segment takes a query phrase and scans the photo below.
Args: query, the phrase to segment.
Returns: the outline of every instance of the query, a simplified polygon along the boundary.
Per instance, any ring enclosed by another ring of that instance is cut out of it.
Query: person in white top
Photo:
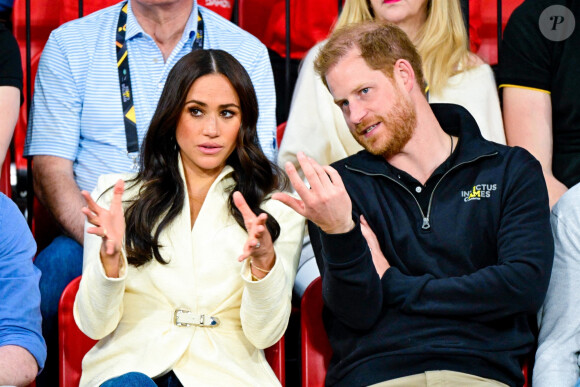
[[[484,138],[502,144],[506,143],[497,90],[492,70],[482,59],[468,50],[468,39],[461,12],[459,0],[346,0],[343,10],[334,29],[338,29],[352,23],[374,19],[395,23],[410,37],[422,58],[428,93],[429,102],[458,104],[466,108],[476,120]],[[363,149],[350,134],[339,108],[335,105],[332,97],[314,70],[313,62],[325,41],[312,48],[304,59],[294,92],[290,111],[278,158],[278,165],[283,166],[287,161],[292,162],[302,176],[296,153],[302,151],[322,165],[326,165],[358,152]],[[306,236],[295,289],[300,296],[307,286],[318,274],[309,241]]]
[[[86,216],[83,274],[75,301],[74,316],[79,328],[90,337],[100,341],[83,359],[81,386],[169,385],[187,386],[240,385],[279,386],[279,382],[268,365],[262,350],[276,343],[284,334],[290,314],[292,290],[303,234],[304,218],[269,196],[283,187],[288,178],[263,154],[257,139],[258,102],[250,78],[239,62],[223,50],[196,50],[184,56],[171,71],[145,139],[138,174],[102,175],[93,196],[83,191],[88,206],[81,210]]]

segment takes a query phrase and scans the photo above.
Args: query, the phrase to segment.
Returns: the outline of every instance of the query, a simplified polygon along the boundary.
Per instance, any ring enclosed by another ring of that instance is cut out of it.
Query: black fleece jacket
[[[525,149],[508,147],[483,140],[473,117],[463,107],[447,104],[433,104],[432,108],[443,130],[460,138],[450,169],[444,174],[433,191],[428,210],[424,215],[412,193],[402,184],[384,159],[364,151],[332,164],[341,176],[353,203],[353,218],[357,226],[348,233],[328,235],[310,222],[309,232],[323,280],[324,318],[333,353],[326,381],[327,386],[362,386],[432,370],[450,370],[498,380],[511,386],[522,386],[521,361],[534,347],[535,314],[543,302],[551,271],[553,256],[553,241],[550,228],[547,190],[539,163]],[[360,213],[364,215],[377,237],[383,253],[391,266],[380,279],[375,269],[358,221]]]

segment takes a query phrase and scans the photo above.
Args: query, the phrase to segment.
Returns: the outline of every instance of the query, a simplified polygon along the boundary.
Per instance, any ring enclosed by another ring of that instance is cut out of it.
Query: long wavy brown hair
[[[198,78],[210,74],[221,74],[228,78],[239,98],[241,113],[241,125],[238,134],[236,148],[225,162],[234,168],[233,177],[235,183],[231,188],[228,201],[229,211],[241,227],[245,229],[243,218],[233,203],[233,192],[240,191],[251,209],[257,214],[264,213],[260,205],[269,194],[278,189],[285,189],[288,184],[287,176],[263,154],[259,144],[257,134],[258,107],[257,98],[250,78],[243,66],[231,55],[221,50],[196,50],[184,56],[169,73],[164,89],[143,144],[140,159],[140,168],[136,177],[129,182],[130,187],[141,184],[138,194],[125,211],[126,225],[126,249],[129,263],[138,267],[154,259],[163,264],[167,263],[160,254],[159,236],[183,209],[186,192],[184,181],[179,172],[178,163],[179,148],[175,136],[177,126],[189,89]],[[279,237],[280,227],[275,218],[269,215],[266,225],[274,241]]]

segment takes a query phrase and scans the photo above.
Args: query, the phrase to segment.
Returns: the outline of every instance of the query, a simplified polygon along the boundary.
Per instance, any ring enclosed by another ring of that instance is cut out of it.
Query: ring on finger
[[[254,247],[256,249],[260,248],[261,246],[260,242],[258,241]]]
[[[103,235],[101,235],[102,238],[106,238],[107,236],[107,232],[106,228],[103,228]]]

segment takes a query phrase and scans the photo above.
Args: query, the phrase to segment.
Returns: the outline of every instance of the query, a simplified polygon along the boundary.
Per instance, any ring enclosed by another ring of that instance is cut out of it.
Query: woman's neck
[[[212,173],[207,174],[203,173],[199,173],[199,171],[191,170],[184,165],[184,169],[186,188],[188,196],[190,208],[191,222],[192,227],[193,227],[198,214],[212,185],[218,177],[221,171],[212,171]]]

